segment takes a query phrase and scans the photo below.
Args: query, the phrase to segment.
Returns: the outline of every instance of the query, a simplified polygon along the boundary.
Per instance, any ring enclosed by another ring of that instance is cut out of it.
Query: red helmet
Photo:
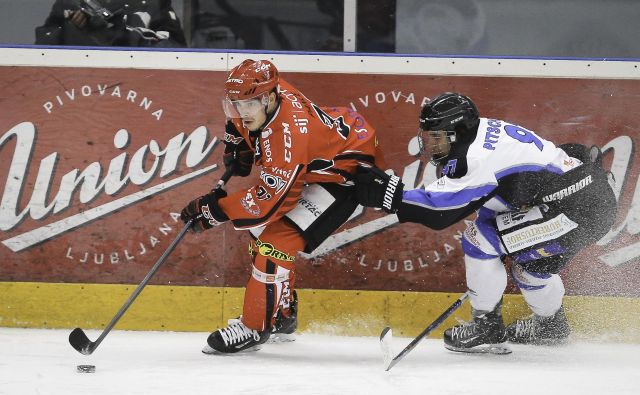
[[[277,69],[271,62],[264,60],[255,61],[250,59],[247,59],[233,69],[231,71],[225,83],[225,92],[228,99],[232,101],[255,98],[267,92],[267,94],[278,87],[279,81],[279,74]]]

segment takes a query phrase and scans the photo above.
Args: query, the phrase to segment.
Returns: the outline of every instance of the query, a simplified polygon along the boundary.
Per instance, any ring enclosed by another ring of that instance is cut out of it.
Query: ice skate
[[[261,344],[265,343],[269,338],[272,330],[259,331],[251,329],[245,326],[239,318],[237,319],[230,319],[226,328],[219,329],[210,334],[207,340],[208,345],[203,348],[202,352],[206,354],[229,354],[250,351],[255,351],[259,349]]]
[[[290,304],[289,311],[289,315],[285,317],[281,310],[278,311],[269,341],[270,343],[275,342],[288,342],[295,341],[295,332],[297,328],[297,308],[298,300],[296,290],[293,293],[293,299]]]
[[[559,345],[567,342],[570,331],[570,327],[563,308],[561,307],[553,316],[547,317],[538,316],[534,314],[527,319],[517,320],[509,325],[506,330],[508,341],[523,344],[548,345]]]
[[[460,324],[446,330],[444,334],[444,338],[445,348],[452,351],[470,353],[482,353],[505,354],[511,353],[511,350],[504,344],[506,341],[506,334],[505,329],[500,312],[501,303],[491,312],[474,310],[472,321],[466,322],[460,320]]]

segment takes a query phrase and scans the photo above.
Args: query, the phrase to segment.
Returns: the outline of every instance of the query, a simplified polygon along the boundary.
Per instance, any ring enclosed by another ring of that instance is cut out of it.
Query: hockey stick
[[[69,342],[73,348],[84,355],[88,355],[92,354],[132,304],[156,272],[179,243],[184,237],[195,219],[190,219],[185,225],[173,241],[154,265],[117,313],[96,340],[92,342],[81,328],[76,328],[69,334]],[[235,168],[230,166],[225,172],[217,183],[215,188],[222,188],[230,178]]]
[[[398,354],[393,358],[393,352],[391,348],[392,330],[390,327],[386,327],[380,334],[380,344],[382,349],[384,360],[385,370],[388,371],[411,351],[415,348],[420,341],[421,341],[440,325],[454,312],[458,309],[469,296],[468,291],[462,295],[450,306],[435,320],[412,341]]]

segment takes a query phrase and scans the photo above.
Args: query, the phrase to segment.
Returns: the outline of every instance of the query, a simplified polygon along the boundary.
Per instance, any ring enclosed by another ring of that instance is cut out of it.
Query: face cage
[[[235,119],[246,118],[255,118],[256,115],[262,111],[266,111],[268,105],[269,97],[269,93],[264,93],[259,96],[254,98],[241,100],[232,100],[227,96],[222,100],[222,104],[225,115],[229,118]]]
[[[436,166],[440,164],[443,159],[446,158],[450,150],[450,144],[456,141],[456,131],[425,131],[419,128],[417,137],[420,153],[423,158]],[[445,151],[441,148],[441,144],[437,141],[441,136],[445,136],[446,140],[449,145],[449,150]],[[427,133],[427,141],[426,143],[423,134]]]

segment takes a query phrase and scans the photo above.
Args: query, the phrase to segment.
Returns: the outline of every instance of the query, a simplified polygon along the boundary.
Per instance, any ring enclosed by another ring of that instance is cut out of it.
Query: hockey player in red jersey
[[[296,329],[295,262],[297,252],[311,252],[348,219],[358,205],[352,180],[358,165],[373,165],[384,168],[383,158],[378,146],[375,131],[360,114],[347,108],[321,108],[312,102],[293,86],[281,78],[275,66],[268,61],[245,60],[231,71],[225,83],[225,96],[223,104],[228,120],[226,124],[224,164],[228,167],[233,166],[235,175],[248,176],[254,163],[261,168],[256,186],[229,194],[219,188],[190,202],[182,211],[182,220],[194,219],[192,230],[201,231],[231,221],[237,230],[250,230],[253,239],[249,247],[252,263],[252,274],[246,287],[242,317],[228,321],[230,326],[215,331],[209,336],[204,353],[233,353],[256,348],[274,334],[292,333]]]

